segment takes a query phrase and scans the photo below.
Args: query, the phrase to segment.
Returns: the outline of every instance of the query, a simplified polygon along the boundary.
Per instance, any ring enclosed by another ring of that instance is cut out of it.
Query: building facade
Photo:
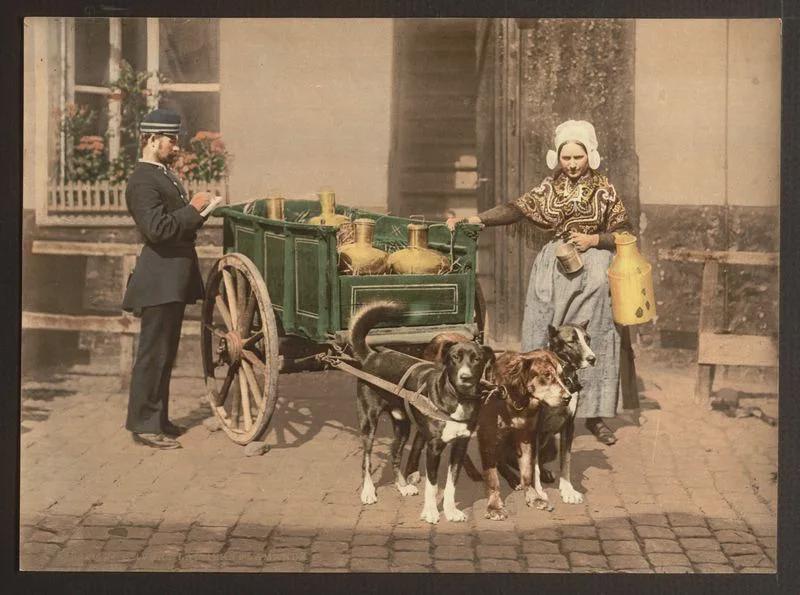
[[[98,190],[85,186],[63,187],[68,140],[59,119],[74,104],[91,106],[99,115],[95,128],[111,160],[125,151],[123,102],[111,87],[129,63],[134,72],[147,73],[148,106],[170,106],[183,113],[188,139],[200,131],[220,132],[232,159],[227,180],[206,184],[235,202],[250,201],[277,190],[290,198],[310,198],[322,187],[334,188],[341,203],[375,210],[442,218],[449,213],[470,214],[479,209],[483,180],[479,158],[481,138],[474,126],[480,81],[481,20],[287,19],[28,18],[24,25],[24,136],[23,209],[35,215],[35,227],[131,228],[119,187],[109,183]],[[615,82],[628,88],[633,165],[612,175],[638,192],[639,228],[644,252],[655,265],[661,331],[692,332],[697,324],[700,267],[656,262],[659,248],[775,251],[778,245],[780,164],[780,22],[775,20],[704,20],[624,20],[631,42],[626,55],[631,67]],[[727,326],[769,332],[777,328],[777,276],[772,272],[753,274],[730,270],[732,309]],[[553,67],[568,80],[573,59],[589,65],[595,57],[588,48],[583,55],[561,55]],[[494,291],[494,269],[480,271],[491,310],[508,306]],[[525,287],[530,263],[520,261],[514,268],[518,287]],[[509,18],[523,45],[530,29]],[[527,60],[546,62],[554,53],[538,56],[533,43]],[[519,338],[506,328],[497,334],[512,343]],[[600,135],[600,153],[614,142]],[[524,95],[512,110],[524,110]],[[552,130],[534,132],[546,139]]]

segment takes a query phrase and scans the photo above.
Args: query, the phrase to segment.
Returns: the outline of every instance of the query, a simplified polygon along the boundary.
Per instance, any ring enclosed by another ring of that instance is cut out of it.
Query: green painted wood
[[[223,252],[237,251],[250,258],[263,274],[280,325],[285,333],[324,343],[338,331],[345,330],[354,308],[374,300],[391,299],[407,304],[410,312],[401,323],[405,326],[427,326],[453,324],[472,324],[474,315],[475,263],[477,244],[477,227],[461,227],[453,240],[452,255],[458,261],[457,272],[446,275],[410,275],[348,276],[339,275],[335,228],[308,225],[301,222],[319,213],[319,202],[298,200],[285,202],[286,222],[263,218],[263,204],[255,203],[248,214],[242,212],[244,205],[221,207],[214,215],[224,217],[223,236]],[[366,217],[376,220],[375,245],[390,251],[406,246],[409,219],[372,213],[339,205],[336,210],[353,218]],[[433,224],[429,231],[429,246],[450,256],[450,232],[442,225]]]
[[[278,312],[282,311],[285,303],[285,268],[286,236],[276,230],[260,226],[264,267],[260,269],[264,276],[268,291],[274,307]]]
[[[470,285],[468,273],[444,275],[388,275],[366,276],[343,276],[339,277],[340,291],[342,328],[346,328],[352,315],[358,308],[375,301],[388,300],[399,302],[406,305],[408,312],[401,321],[393,323],[409,326],[422,325],[454,324],[472,322],[472,316],[467,311],[467,297]],[[378,326],[390,326],[387,322]]]
[[[296,318],[295,293],[296,289],[294,280],[295,262],[295,252],[294,235],[291,231],[285,230],[284,234],[286,238],[284,250],[284,270],[283,274],[284,284],[284,307],[283,312],[277,312],[279,318],[286,334],[293,334],[297,333]]]

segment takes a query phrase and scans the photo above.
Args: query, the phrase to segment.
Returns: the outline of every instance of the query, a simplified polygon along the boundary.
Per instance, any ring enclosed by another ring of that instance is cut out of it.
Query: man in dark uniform
[[[168,415],[169,383],[178,348],[185,305],[203,298],[203,285],[194,244],[197,231],[205,221],[200,212],[209,204],[208,194],[198,193],[190,201],[183,186],[168,166],[177,157],[180,116],[171,110],[157,109],[145,116],[140,128],[141,158],[127,183],[126,203],[145,244],[129,280],[122,307],[141,318],[141,330],[131,381],[126,426],[135,441],[151,447],[164,449],[181,448],[176,439],[184,430],[170,422]]]

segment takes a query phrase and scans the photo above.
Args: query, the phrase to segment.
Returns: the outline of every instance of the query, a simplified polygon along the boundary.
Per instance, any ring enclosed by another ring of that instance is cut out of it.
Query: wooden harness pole
[[[704,405],[709,405],[714,377],[717,365],[768,367],[778,367],[778,352],[775,339],[767,336],[720,333],[716,314],[715,299],[719,281],[719,264],[779,267],[779,253],[766,253],[730,251],[709,251],[678,249],[674,250],[660,249],[658,254],[659,260],[704,263],[702,279],[698,333],[698,365],[695,396],[695,401]]]

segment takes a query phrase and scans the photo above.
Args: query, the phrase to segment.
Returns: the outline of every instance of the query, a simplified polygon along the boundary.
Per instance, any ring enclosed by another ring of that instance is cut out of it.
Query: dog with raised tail
[[[367,344],[367,335],[378,323],[395,318],[405,310],[399,303],[383,301],[366,305],[353,316],[350,323],[350,342],[354,356],[359,360],[363,371],[395,384],[403,383],[403,388],[424,395],[443,420],[432,417],[401,397],[359,379],[357,387],[357,413],[363,448],[361,501],[365,504],[377,503],[377,495],[372,478],[371,453],[378,420],[382,412],[390,413],[394,435],[390,456],[396,486],[402,495],[413,495],[419,492],[415,486],[407,482],[400,468],[402,452],[414,423],[426,447],[426,486],[421,520],[436,524],[440,515],[437,504],[438,470],[442,452],[447,444],[452,443],[442,510],[449,521],[465,521],[467,516],[456,507],[455,486],[468,441],[475,429],[480,401],[479,382],[486,364],[494,359],[494,351],[471,342],[455,342],[446,346],[442,363],[427,362],[399,352],[387,349],[374,349]]]

